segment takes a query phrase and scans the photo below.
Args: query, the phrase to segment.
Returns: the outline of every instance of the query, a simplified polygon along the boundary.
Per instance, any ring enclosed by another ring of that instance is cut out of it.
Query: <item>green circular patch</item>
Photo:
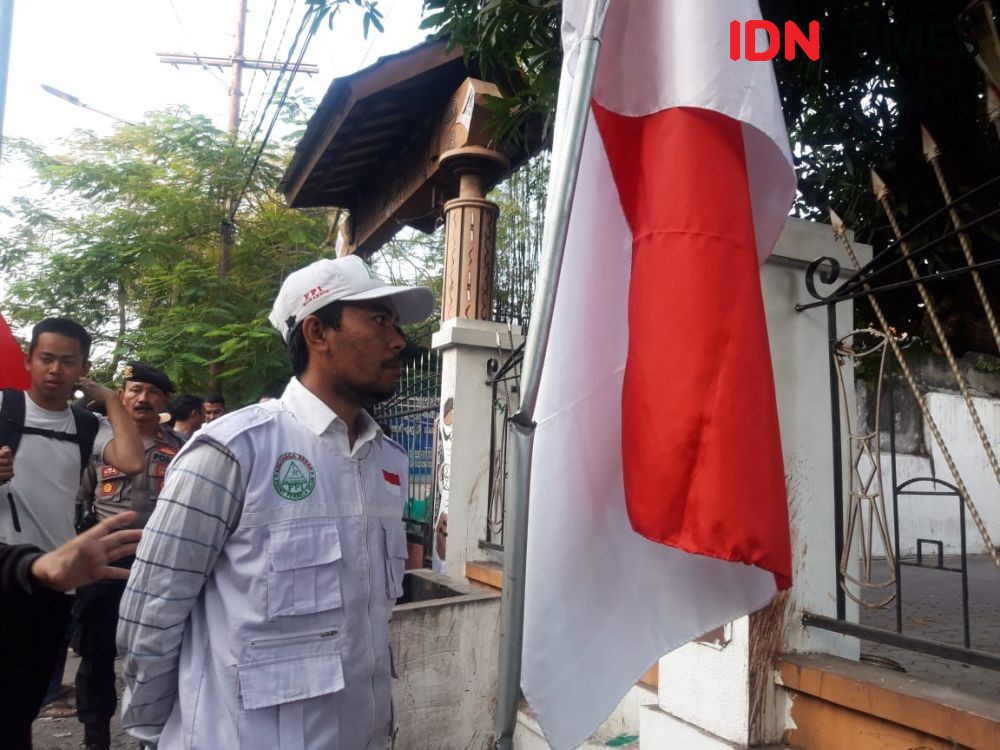
[[[309,496],[315,487],[315,471],[310,461],[299,453],[288,452],[281,455],[276,462],[273,473],[273,485],[278,494],[291,501],[300,501]]]

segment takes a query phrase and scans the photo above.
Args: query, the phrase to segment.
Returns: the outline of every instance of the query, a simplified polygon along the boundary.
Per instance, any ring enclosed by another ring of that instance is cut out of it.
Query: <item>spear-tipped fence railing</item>
[[[976,634],[975,599],[969,591],[969,554],[965,518],[969,519],[996,571],[994,590],[1000,585],[1000,552],[993,539],[1000,534],[1000,464],[995,443],[985,424],[958,355],[955,321],[942,315],[942,301],[959,295],[977,311],[964,314],[970,324],[984,323],[989,332],[986,354],[1000,355],[1000,330],[994,310],[1000,288],[1000,248],[995,238],[1000,230],[1000,210],[973,208],[1000,204],[1000,177],[954,199],[941,166],[942,150],[924,130],[924,152],[942,191],[945,207],[904,232],[885,182],[873,172],[873,190],[897,239],[868,263],[862,265],[841,219],[831,210],[832,229],[851,263],[853,272],[828,295],[817,292],[817,283],[834,284],[840,279],[840,265],[832,258],[820,258],[808,267],[805,286],[818,301],[797,306],[798,311],[825,306],[828,316],[834,475],[836,568],[836,618],[804,613],[805,624],[872,641],[1000,671],[1000,646]],[[892,327],[886,312],[890,296],[915,292],[914,309],[922,310],[929,333],[927,343],[944,355],[954,388],[960,395],[976,436],[962,449],[979,453],[990,468],[985,492],[982,481],[971,483],[956,462],[956,446],[948,443],[905,348],[908,337]],[[961,595],[961,615],[951,632],[936,639],[913,634],[904,612],[902,568],[911,565],[955,575],[956,600]],[[909,389],[944,466],[932,476],[900,480],[896,452],[897,409],[893,383]],[[900,517],[915,513],[916,496],[954,509],[957,561],[945,562],[945,540],[928,535],[913,539],[901,539]],[[836,306],[865,298],[876,320],[869,329],[838,332]],[[873,378],[868,421],[848,412],[849,392],[859,367]],[[879,628],[848,620],[846,600],[851,599],[864,611],[896,607],[895,628]],[[915,545],[916,557],[902,553],[903,548]],[[941,220],[946,217],[951,229],[941,230]],[[843,475],[845,443],[848,474]]]

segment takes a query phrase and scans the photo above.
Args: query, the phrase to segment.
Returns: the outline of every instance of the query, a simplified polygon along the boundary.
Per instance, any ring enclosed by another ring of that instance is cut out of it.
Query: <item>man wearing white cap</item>
[[[241,409],[204,426],[175,458],[141,544],[122,605],[118,638],[126,684],[122,724],[146,746],[165,748],[345,748],[386,748],[394,732],[390,685],[392,666],[387,624],[394,601],[401,594],[406,545],[401,519],[408,465],[404,450],[385,436],[364,408],[394,393],[401,373],[400,354],[406,343],[398,326],[423,320],[433,312],[433,294],[423,287],[388,287],[356,256],[316,262],[287,277],[269,315],[289,349],[294,376],[281,398]]]

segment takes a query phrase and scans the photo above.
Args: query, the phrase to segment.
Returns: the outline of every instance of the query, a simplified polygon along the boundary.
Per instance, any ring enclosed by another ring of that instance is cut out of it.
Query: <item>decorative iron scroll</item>
[[[876,608],[886,607],[897,596],[895,556],[885,504],[880,455],[880,421],[887,350],[887,336],[884,332],[868,328],[852,331],[837,341],[835,355],[849,438],[849,497],[843,547],[839,564],[839,582],[846,595],[863,607]],[[878,367],[874,393],[873,423],[870,428],[847,406],[854,402],[846,395],[847,382],[854,382],[854,369],[865,359],[877,360]],[[884,580],[877,580],[872,573],[876,539],[881,542],[887,564]],[[874,602],[863,600],[861,589],[880,591],[891,587],[886,597]],[[858,561],[859,571],[857,577],[851,573],[853,561]],[[854,584],[858,589],[856,594],[848,584]]]

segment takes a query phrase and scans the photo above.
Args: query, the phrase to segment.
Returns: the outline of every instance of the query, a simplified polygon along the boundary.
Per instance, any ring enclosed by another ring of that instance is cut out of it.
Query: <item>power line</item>
[[[309,23],[310,16],[314,16],[307,35],[303,43],[294,66],[289,73],[288,79],[280,100],[275,107],[270,123],[247,173],[246,178],[236,200],[232,204],[228,219],[231,224],[244,197],[274,128],[295,77],[310,43],[326,13],[325,9],[314,6],[310,6],[304,15],[302,23],[290,48],[288,61],[293,55],[303,31]],[[253,147],[253,143],[266,115],[266,107],[258,124],[249,140],[246,153]],[[280,76],[272,94],[272,102],[280,81]]]
[[[265,100],[270,82],[271,70],[265,71],[265,82],[250,120],[255,120],[261,111],[261,107],[265,105]],[[292,0],[289,6],[289,10],[281,35],[275,48],[276,51],[281,49],[288,31],[295,8],[295,0]],[[279,73],[279,82],[286,69],[283,67]],[[246,100],[249,101],[249,92]]]
[[[260,49],[256,59],[263,59],[263,54],[278,4],[278,0],[273,0],[271,10],[261,43]],[[254,68],[247,90],[239,117],[241,123],[247,110],[247,105],[256,79],[259,68]]]
[[[219,72],[204,62],[202,56],[195,50],[193,45],[191,45],[192,52],[192,56],[197,59],[204,69],[212,74],[220,85],[228,90],[228,85],[222,77],[220,72]],[[169,5],[177,23],[186,41],[190,43],[192,38],[185,26],[174,4],[174,0],[168,0]]]

